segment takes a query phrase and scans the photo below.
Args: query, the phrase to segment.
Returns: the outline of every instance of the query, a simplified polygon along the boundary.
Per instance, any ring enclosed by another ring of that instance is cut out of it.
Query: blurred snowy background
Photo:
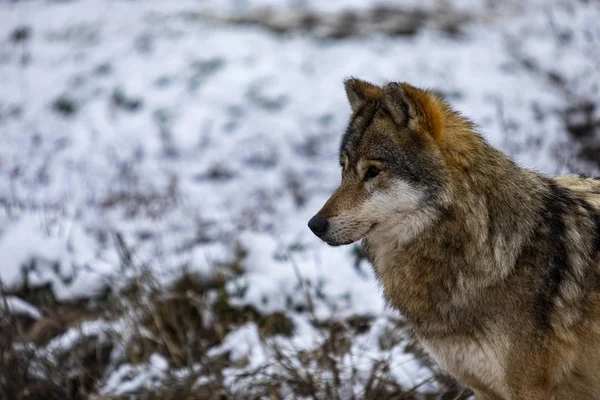
[[[357,247],[330,249],[310,233],[305,224],[339,183],[337,147],[350,112],[341,81],[350,75],[377,83],[394,80],[434,89],[476,122],[489,141],[511,155],[519,164],[548,173],[596,173],[600,166],[600,3],[592,1],[409,0],[405,1],[345,0],[155,0],[7,0],[0,3],[0,399],[162,398],[465,399],[470,395],[434,366],[413,341],[400,315],[386,307],[368,264]]]

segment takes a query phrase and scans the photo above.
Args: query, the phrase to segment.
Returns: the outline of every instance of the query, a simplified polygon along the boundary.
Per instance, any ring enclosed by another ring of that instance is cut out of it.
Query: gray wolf
[[[451,108],[440,96],[404,83],[390,83],[380,87],[356,78],[344,82],[352,114],[340,146],[341,184],[319,212],[309,222],[310,229],[325,242],[333,246],[349,244],[360,240],[381,284],[386,300],[407,318],[421,344],[442,367],[472,389],[480,400],[600,399],[600,180],[575,176],[549,177],[520,167],[485,141],[470,121]]]

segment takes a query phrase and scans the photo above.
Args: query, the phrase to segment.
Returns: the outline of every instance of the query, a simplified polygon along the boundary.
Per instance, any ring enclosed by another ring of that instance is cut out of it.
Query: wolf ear
[[[347,96],[353,112],[355,112],[363,106],[367,101],[376,101],[382,98],[384,93],[382,88],[365,81],[354,78],[346,79],[344,83]]]
[[[406,83],[391,82],[384,87],[383,106],[387,109],[394,122],[399,126],[405,127],[420,134],[430,135],[436,141],[441,140],[443,131],[444,118],[443,113],[443,102],[433,93],[416,88]]]

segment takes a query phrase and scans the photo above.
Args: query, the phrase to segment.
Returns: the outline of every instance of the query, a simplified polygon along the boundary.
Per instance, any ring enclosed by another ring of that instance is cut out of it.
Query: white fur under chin
[[[386,259],[389,252],[397,252],[423,232],[426,228],[432,224],[435,218],[435,213],[430,210],[424,209],[407,212],[399,213],[395,216],[390,216],[386,225],[380,227],[367,236],[369,243],[374,249],[374,264],[377,269],[385,268],[384,263],[379,261]]]
[[[409,211],[397,214],[388,218],[388,223],[376,229],[367,237],[370,245],[373,250],[373,264],[378,273],[383,274],[388,267],[393,267],[387,260],[394,259],[389,254],[401,252],[405,246],[416,238],[429,226],[434,223],[435,213],[431,210],[423,209],[421,210]]]
[[[377,192],[362,205],[361,214],[369,215],[374,220],[379,221],[376,228],[368,237],[370,243],[378,248],[378,252],[383,250],[385,253],[386,247],[391,246],[390,250],[401,248],[421,233],[425,228],[431,224],[435,216],[433,211],[422,208],[423,191],[404,181],[398,180],[392,189],[384,192]]]
[[[361,208],[361,214],[370,215],[372,219],[382,221],[386,218],[394,217],[394,214],[418,210],[421,201],[424,196],[423,190],[415,187],[409,183],[403,180],[397,180],[391,188],[387,190],[374,192],[370,198],[366,201]]]

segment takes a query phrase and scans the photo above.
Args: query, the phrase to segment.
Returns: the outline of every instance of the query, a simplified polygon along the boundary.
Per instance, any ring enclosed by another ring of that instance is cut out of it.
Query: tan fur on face
[[[329,221],[330,231],[323,240],[331,244],[343,244],[359,240],[368,235],[380,232],[396,235],[396,240],[400,240],[401,236],[414,237],[413,228],[415,222],[411,222],[416,216],[423,193],[405,182],[397,180],[386,191],[374,190],[356,178],[349,177],[345,179],[318,214]],[[369,164],[365,164],[360,170],[361,176]],[[401,229],[406,224],[406,230]],[[420,214],[417,218],[423,218]]]
[[[355,211],[361,207],[364,200],[364,192],[357,189],[358,183],[354,180],[350,179],[343,182],[317,214],[324,218],[328,221],[330,228],[323,240],[332,245],[347,244],[358,240],[368,232],[373,224],[363,215]]]

